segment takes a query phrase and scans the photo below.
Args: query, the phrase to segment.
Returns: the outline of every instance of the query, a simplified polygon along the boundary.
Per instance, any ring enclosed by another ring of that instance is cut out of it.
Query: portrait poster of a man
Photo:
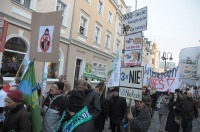
[[[54,26],[40,26],[39,34],[38,47],[38,52],[49,53],[53,52],[52,51],[52,40],[53,36]]]

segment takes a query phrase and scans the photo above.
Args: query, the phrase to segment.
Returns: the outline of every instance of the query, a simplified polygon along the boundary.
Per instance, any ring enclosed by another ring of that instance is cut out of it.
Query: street
[[[149,128],[148,132],[159,132],[159,122],[158,115],[157,111],[156,111],[151,121],[151,126]],[[193,127],[192,132],[199,132],[200,130],[200,117],[199,115],[198,119],[193,119]],[[111,129],[107,129],[109,128],[109,121],[106,121],[105,128],[103,132],[111,132]],[[199,108],[199,112],[200,114],[200,110]]]

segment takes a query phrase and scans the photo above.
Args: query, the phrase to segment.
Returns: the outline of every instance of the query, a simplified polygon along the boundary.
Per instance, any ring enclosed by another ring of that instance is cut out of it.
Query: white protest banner
[[[91,78],[103,81],[106,81],[107,73],[107,67],[105,66],[99,66],[92,64],[94,65],[87,63],[85,65],[85,69],[83,75],[85,77]]]
[[[142,32],[139,32],[137,33],[125,36],[125,50],[141,49],[143,48],[142,43]]]
[[[145,8],[142,8],[138,10],[128,13],[124,15],[123,14],[122,23],[122,35],[126,35],[134,33],[141,31],[147,30],[147,7],[143,7]]]
[[[107,85],[105,86],[109,87],[112,87],[119,86],[120,73],[121,61],[121,49],[119,49],[116,54],[114,61],[112,64],[111,69],[108,73],[108,78]]]
[[[120,97],[124,97],[130,99],[138,100],[142,100],[142,89],[134,89],[130,88],[120,87],[119,91],[119,95]]]
[[[142,60],[142,50],[131,50],[133,51],[126,50],[124,53],[124,62],[125,66],[141,66]]]
[[[175,89],[179,88],[179,76],[180,68],[178,67],[173,68],[172,70],[168,70],[167,72],[161,73],[155,72],[150,66],[146,65],[144,69],[144,80],[143,82],[144,86],[151,87],[149,88],[156,87],[156,91],[161,91],[161,92],[165,91],[170,92],[174,92],[175,90]]]
[[[121,86],[133,88],[140,88],[140,90],[143,86],[143,78],[144,68],[142,67],[132,67],[128,68],[122,67],[124,68],[121,68],[120,84],[120,86]]]

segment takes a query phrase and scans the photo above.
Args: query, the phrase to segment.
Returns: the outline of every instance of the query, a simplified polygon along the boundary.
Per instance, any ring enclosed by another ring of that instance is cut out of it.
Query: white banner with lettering
[[[159,73],[154,71],[154,69],[147,65],[146,65],[144,69],[144,76],[143,85],[149,87],[149,88],[156,87],[156,91],[161,91],[161,92],[165,91],[170,92],[174,92],[175,90],[175,89],[179,88],[179,76],[180,68],[178,67],[173,68],[173,69],[163,73]]]

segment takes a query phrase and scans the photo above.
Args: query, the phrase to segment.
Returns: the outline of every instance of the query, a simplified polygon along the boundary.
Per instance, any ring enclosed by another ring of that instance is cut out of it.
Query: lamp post
[[[173,60],[172,55],[172,53],[170,52],[165,53],[167,52],[163,52],[163,56],[161,58],[164,62],[165,60],[164,71],[165,73],[167,71],[166,66],[166,60],[168,60],[169,58],[170,61]],[[170,54],[170,58],[169,56]]]

